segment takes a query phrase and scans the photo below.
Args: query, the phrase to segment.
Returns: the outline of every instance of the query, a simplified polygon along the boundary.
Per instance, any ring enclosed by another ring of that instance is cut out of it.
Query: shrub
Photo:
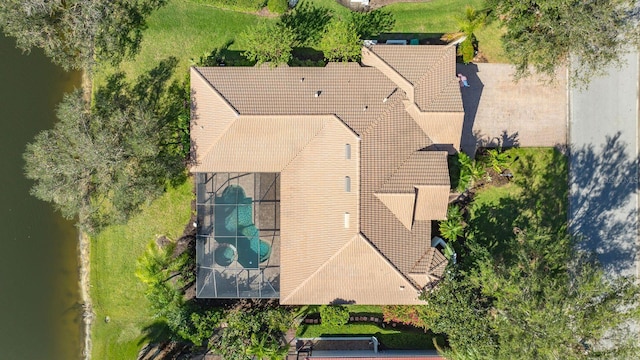
[[[333,326],[340,326],[344,325],[348,322],[349,318],[349,311],[346,307],[337,305],[336,306],[328,305],[324,305],[320,307],[320,313],[322,324]]]
[[[452,241],[456,241],[460,237],[464,236],[464,229],[465,225],[463,221],[462,214],[459,207],[454,205],[449,207],[447,213],[447,220],[441,221],[439,225],[439,229],[442,237],[447,240]]]
[[[423,312],[424,314],[425,307],[420,305],[409,306],[393,305],[382,306],[384,321],[388,323],[393,322],[401,323],[424,329],[428,329],[428,324],[421,319]]]
[[[288,9],[288,0],[268,0],[267,6],[269,11],[276,14],[284,14]]]
[[[486,154],[486,155],[483,159],[487,166],[491,167],[495,172],[499,174],[511,164],[512,160],[510,154],[503,152],[501,147],[494,149],[489,149]]]
[[[471,37],[469,35],[459,46],[458,50],[458,54],[462,56],[462,59],[464,64],[468,64],[473,61],[474,55],[474,48]]]

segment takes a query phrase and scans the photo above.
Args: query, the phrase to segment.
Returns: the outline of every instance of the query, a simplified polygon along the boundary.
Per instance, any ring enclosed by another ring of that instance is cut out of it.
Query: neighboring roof
[[[191,170],[197,172],[281,172],[281,271],[280,288],[281,304],[329,303],[337,300],[376,304],[418,304],[416,289],[439,277],[444,266],[430,243],[432,220],[443,218],[449,198],[449,181],[446,151],[433,151],[434,146],[447,145],[454,149],[459,146],[463,116],[460,92],[455,73],[455,48],[438,46],[376,46],[363,50],[363,62],[371,67],[354,64],[329,64],[325,67],[238,67],[192,68],[192,133],[196,163]],[[351,159],[345,159],[345,144],[351,144]],[[351,191],[345,191],[345,177],[350,177]]]

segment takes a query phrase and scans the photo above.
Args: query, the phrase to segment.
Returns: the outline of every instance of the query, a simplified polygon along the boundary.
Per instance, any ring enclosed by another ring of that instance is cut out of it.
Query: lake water
[[[77,234],[72,223],[64,220],[49,205],[29,195],[30,182],[24,178],[22,153],[38,132],[52,127],[55,120],[54,110],[62,95],[80,84],[80,73],[67,73],[56,67],[39,51],[24,55],[16,48],[13,40],[0,35],[0,167],[2,171],[0,182],[0,358],[10,360],[36,359],[69,360],[80,358],[81,344],[81,309],[79,304],[78,277],[76,252]]]

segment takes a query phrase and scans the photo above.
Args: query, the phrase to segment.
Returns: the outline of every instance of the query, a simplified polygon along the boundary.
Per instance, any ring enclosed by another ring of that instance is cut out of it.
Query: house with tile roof
[[[464,115],[460,90],[455,69],[456,47],[374,45],[362,48],[362,63],[330,63],[323,67],[191,67],[192,120],[191,125],[193,164],[190,170],[196,177],[198,238],[196,248],[198,265],[196,297],[207,298],[265,297],[279,299],[281,304],[419,304],[419,291],[441,279],[447,261],[439,249],[432,246],[432,230],[436,220],[445,219],[450,190],[447,156],[459,150]]]

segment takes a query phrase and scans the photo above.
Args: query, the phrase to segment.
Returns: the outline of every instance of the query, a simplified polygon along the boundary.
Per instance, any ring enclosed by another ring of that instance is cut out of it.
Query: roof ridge
[[[416,152],[417,152],[421,150],[416,150],[410,154],[405,158],[391,174],[382,184],[379,189],[375,190],[374,193],[379,193],[384,186],[389,182],[391,181],[391,180],[398,172]]]
[[[369,48],[370,52],[379,59],[391,69],[399,76],[413,86],[416,85],[413,83],[403,75],[393,66],[383,58],[380,54],[376,53],[374,49],[376,47],[374,46],[373,46]]]
[[[414,282],[408,275],[408,273],[406,274],[402,271],[391,261],[388,258],[371,240],[369,240],[363,232],[360,232],[359,234],[361,238],[367,242],[373,249],[373,250],[381,256],[387,264],[388,264],[398,273],[406,280],[410,283],[417,289],[420,287]]]
[[[299,152],[288,161],[281,171],[281,172],[286,170],[289,165],[296,159],[297,159],[302,152],[313,142],[318,135],[324,131],[327,126],[329,122],[326,118],[321,128],[318,132],[314,134],[306,144],[301,148]]]
[[[281,297],[280,302],[285,302],[305,285],[320,272],[323,268],[327,266],[330,261],[335,258],[350,244],[361,234],[357,233],[339,249],[331,256],[319,267],[312,273],[308,277],[289,293],[289,295],[283,299]]]
[[[393,93],[389,98],[391,101],[381,112],[377,118],[369,124],[369,126],[361,133],[364,135],[369,134],[373,128],[377,126],[382,120],[384,118],[390,114],[397,104],[403,101],[402,94],[405,92],[398,87],[396,89]]]
[[[433,260],[434,254],[435,256],[434,252],[436,249],[430,246],[425,252],[415,263],[409,272],[410,275],[411,273],[418,274],[423,274],[420,272],[414,272],[414,270],[418,265],[421,261],[421,260],[430,255],[429,265],[430,264],[431,264]]]
[[[240,115],[239,111],[232,105],[228,98],[225,97],[199,70],[200,67],[192,67],[197,74],[202,78],[206,84],[208,84],[211,89],[218,95],[219,95],[229,108],[236,113],[236,117]]]
[[[437,67],[449,56],[446,49],[445,49],[439,59],[435,62],[431,68],[426,71],[423,75],[414,85],[414,96],[415,98],[415,92],[417,87],[422,85],[424,81],[426,81],[428,75],[434,72]],[[425,109],[429,108],[445,91],[447,83],[446,81],[443,86],[439,86],[439,91],[434,94],[434,98],[429,104],[425,106]],[[420,112],[426,112],[417,103],[414,99],[414,102]]]

